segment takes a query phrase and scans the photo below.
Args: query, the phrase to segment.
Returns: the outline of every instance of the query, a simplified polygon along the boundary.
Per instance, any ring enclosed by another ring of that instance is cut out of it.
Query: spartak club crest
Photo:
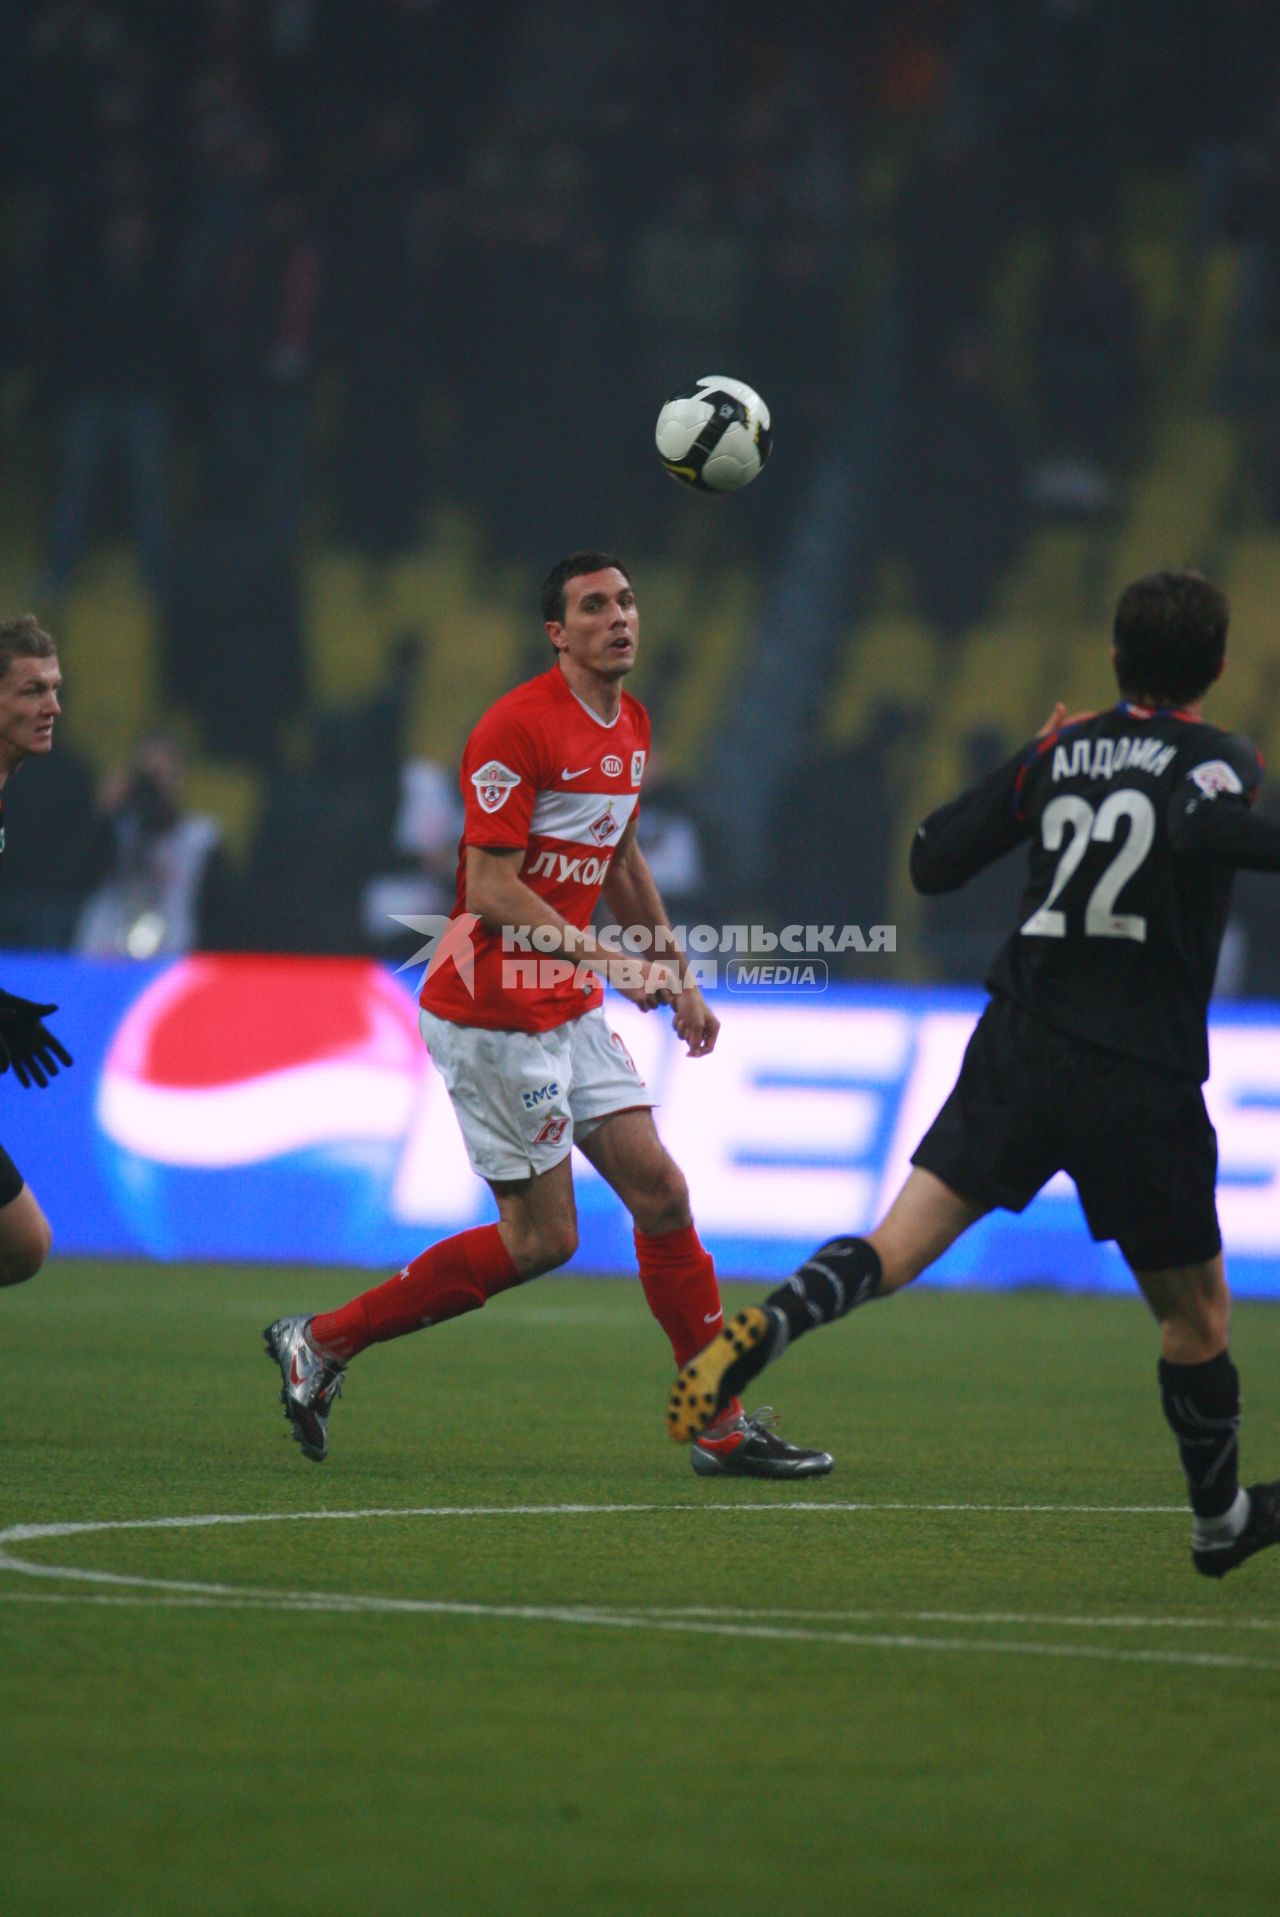
[[[491,760],[470,776],[482,809],[487,814],[495,813],[505,804],[510,794],[521,782],[520,776],[500,761]]]

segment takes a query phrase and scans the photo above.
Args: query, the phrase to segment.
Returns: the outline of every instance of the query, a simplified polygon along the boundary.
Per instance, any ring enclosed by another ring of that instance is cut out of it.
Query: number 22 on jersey
[[[1153,844],[1156,828],[1155,808],[1147,793],[1124,787],[1111,793],[1097,810],[1079,795],[1061,794],[1047,805],[1040,820],[1045,851],[1061,852],[1046,899],[1020,928],[1024,935],[1054,938],[1068,937],[1068,914],[1054,906],[1080,865],[1091,842],[1113,844],[1121,821],[1127,821],[1128,829],[1089,894],[1084,913],[1084,932],[1087,937],[1122,938],[1145,943],[1148,923],[1142,915],[1114,911],[1120,891],[1139,870]]]

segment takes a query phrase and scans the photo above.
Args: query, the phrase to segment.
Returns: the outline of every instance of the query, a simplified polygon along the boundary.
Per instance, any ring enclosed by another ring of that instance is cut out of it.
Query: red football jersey
[[[583,929],[591,922],[616,846],[637,807],[649,749],[650,727],[646,709],[624,690],[615,720],[605,723],[576,696],[557,665],[499,699],[483,716],[468,739],[459,776],[466,816],[459,854],[454,921],[465,914],[466,846],[523,849],[520,878],[570,923]],[[438,949],[421,992],[421,1004],[435,1015],[457,1023],[495,1029],[543,1031],[580,1016],[603,999],[600,983],[585,991],[571,976],[551,983],[545,974],[555,964],[536,952],[503,951],[502,937],[475,925],[466,950],[450,939],[447,954]]]

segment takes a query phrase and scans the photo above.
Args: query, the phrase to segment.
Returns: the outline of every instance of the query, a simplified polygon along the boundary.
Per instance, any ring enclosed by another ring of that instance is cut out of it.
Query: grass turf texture
[[[1280,1755],[1280,1553],[1262,1556],[1219,1586],[1194,1577],[1173,1447],[1158,1413],[1154,1330],[1136,1301],[924,1292],[886,1303],[807,1343],[764,1380],[791,1436],[833,1449],[834,1476],[799,1487],[697,1480],[662,1431],[667,1352],[634,1285],[545,1280],[461,1322],[370,1353],[353,1367],[324,1466],[309,1465],[288,1438],[258,1334],[273,1314],[337,1303],[353,1286],[343,1274],[62,1264],[1,1298],[7,1372],[0,1457],[0,1524],[532,1504],[644,1506],[607,1513],[393,1517],[97,1532],[0,1546],[40,1564],[273,1593],[345,1594],[476,1606],[474,1612],[317,1608],[0,1572],[0,1908],[6,1917],[323,1911],[391,1917],[703,1911],[970,1917],[1268,1912],[1280,1903],[1273,1800]],[[1280,1473],[1280,1311],[1240,1308],[1232,1344],[1245,1379],[1247,1474]],[[1077,1505],[1158,1507],[1137,1513],[1071,1511]],[[762,1290],[729,1287],[732,1306]]]

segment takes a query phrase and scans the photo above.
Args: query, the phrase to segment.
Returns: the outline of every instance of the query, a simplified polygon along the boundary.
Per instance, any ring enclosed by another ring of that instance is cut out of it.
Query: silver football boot
[[[300,1315],[279,1318],[262,1333],[267,1355],[279,1365],[282,1378],[281,1401],[293,1434],[305,1456],[315,1461],[324,1461],[328,1450],[327,1425],[331,1405],[342,1390],[344,1368],[313,1350],[305,1335],[312,1316]]]
[[[722,1421],[692,1439],[691,1462],[695,1474],[706,1477],[732,1476],[790,1480],[827,1475],[833,1468],[834,1458],[825,1451],[790,1444],[776,1434],[777,1415],[771,1406],[763,1406],[753,1412],[745,1412],[730,1421]]]

